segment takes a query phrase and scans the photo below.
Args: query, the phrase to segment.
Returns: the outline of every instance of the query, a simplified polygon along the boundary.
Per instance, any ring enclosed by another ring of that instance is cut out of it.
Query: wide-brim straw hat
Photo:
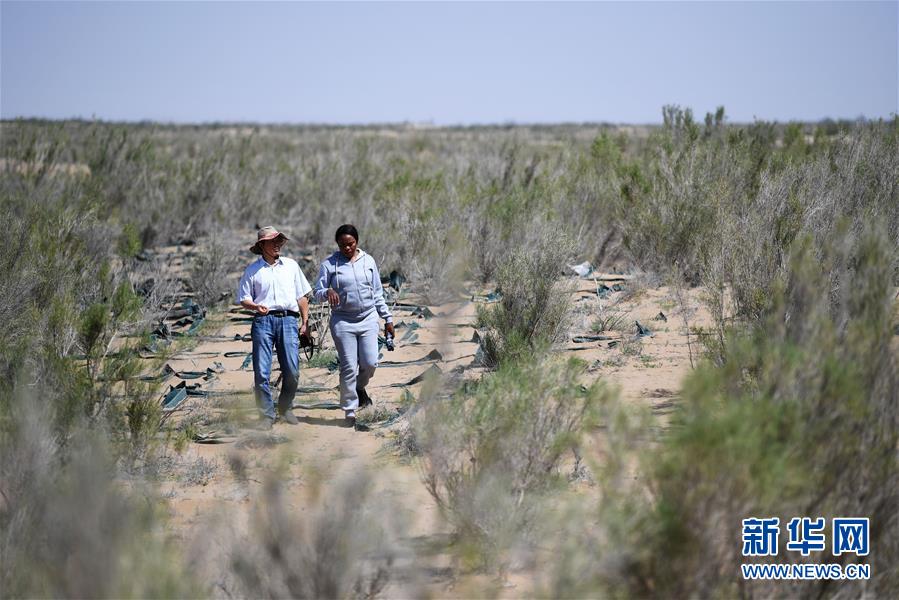
[[[254,245],[250,247],[250,251],[255,254],[260,255],[262,254],[260,243],[264,241],[280,238],[284,240],[290,240],[287,236],[279,232],[274,227],[268,226],[258,230],[257,235],[257,241]]]

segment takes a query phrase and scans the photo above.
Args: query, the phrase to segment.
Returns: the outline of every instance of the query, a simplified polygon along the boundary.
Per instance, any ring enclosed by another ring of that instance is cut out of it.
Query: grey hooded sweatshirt
[[[327,291],[330,287],[337,292],[340,298],[339,305],[331,310],[333,315],[351,321],[363,320],[375,310],[387,322],[392,322],[392,316],[385,301],[379,271],[374,259],[359,248],[357,260],[351,261],[337,251],[321,263],[314,294],[318,302],[327,302]]]

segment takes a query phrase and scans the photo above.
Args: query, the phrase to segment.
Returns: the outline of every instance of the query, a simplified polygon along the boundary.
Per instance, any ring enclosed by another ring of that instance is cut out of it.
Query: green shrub
[[[137,226],[131,223],[126,223],[123,227],[118,239],[117,248],[118,255],[124,259],[129,259],[133,258],[139,254],[143,248],[141,237]]]
[[[502,295],[500,302],[478,309],[478,325],[486,329],[482,347],[485,365],[495,367],[507,361],[526,360],[534,353],[546,351],[554,343],[561,341],[567,335],[571,303],[571,291],[562,279],[563,270],[574,255],[574,245],[570,238],[546,230],[535,245],[512,252],[503,263],[497,274],[497,286]]]
[[[581,361],[571,360],[565,363],[553,362],[508,363],[473,386],[457,390],[449,398],[427,397],[418,418],[412,421],[425,484],[458,536],[458,550],[467,568],[503,569],[509,562],[508,550],[514,545],[523,543],[533,548],[535,541],[532,536],[538,524],[537,512],[549,492],[564,482],[558,471],[564,453],[577,448],[583,434],[591,425],[606,392],[597,383],[586,389],[577,381],[586,368]]]
[[[822,259],[835,240],[842,239],[850,243],[875,223],[883,228],[888,239],[899,240],[899,183],[881,175],[899,169],[895,143],[884,127],[869,127],[858,131],[849,139],[801,162],[794,162],[776,171],[763,172],[757,190],[744,211],[729,207],[719,213],[717,231],[708,238],[701,278],[707,289],[719,292],[712,297],[711,307],[720,327],[722,315],[731,315],[744,321],[758,322],[771,308],[773,282],[785,277],[789,266],[789,253],[794,241],[803,237],[810,238],[815,255]],[[842,280],[844,269],[831,269],[828,284],[831,306],[836,307],[845,284]],[[895,273],[888,277],[899,283]]]
[[[745,167],[743,145],[730,143],[721,135],[703,135],[690,110],[669,106],[663,110],[664,126],[654,134],[643,156],[621,163],[613,176],[619,183],[620,194],[616,202],[616,220],[623,236],[623,242],[636,262],[646,270],[662,273],[674,265],[694,284],[698,282],[703,260],[703,249],[715,232],[721,206],[738,208],[748,192],[751,171]]]
[[[313,354],[312,358],[307,361],[307,366],[310,368],[325,368],[332,372],[337,371],[339,363],[336,351],[320,351]]]

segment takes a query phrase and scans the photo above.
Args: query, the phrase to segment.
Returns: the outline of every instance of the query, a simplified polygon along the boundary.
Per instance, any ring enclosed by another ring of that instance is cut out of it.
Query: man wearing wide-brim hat
[[[308,300],[306,296],[312,289],[295,260],[280,256],[282,246],[289,238],[272,227],[264,227],[257,232],[257,241],[249,250],[261,257],[249,265],[244,272],[238,287],[237,302],[254,313],[251,331],[255,397],[261,416],[262,428],[271,428],[278,415],[288,424],[299,424],[291,411],[299,380],[299,336],[306,333],[308,318]],[[270,384],[273,349],[277,354],[282,373],[281,389],[276,414]]]

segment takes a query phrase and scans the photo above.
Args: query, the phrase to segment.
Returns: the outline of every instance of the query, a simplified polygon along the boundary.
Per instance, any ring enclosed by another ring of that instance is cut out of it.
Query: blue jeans
[[[270,384],[273,347],[276,351],[282,374],[281,388],[278,400],[278,410],[282,414],[292,408],[299,380],[299,346],[298,321],[296,317],[288,316],[281,317],[256,315],[253,319],[251,330],[254,377],[254,388],[257,406],[264,416],[271,418],[276,417]]]

